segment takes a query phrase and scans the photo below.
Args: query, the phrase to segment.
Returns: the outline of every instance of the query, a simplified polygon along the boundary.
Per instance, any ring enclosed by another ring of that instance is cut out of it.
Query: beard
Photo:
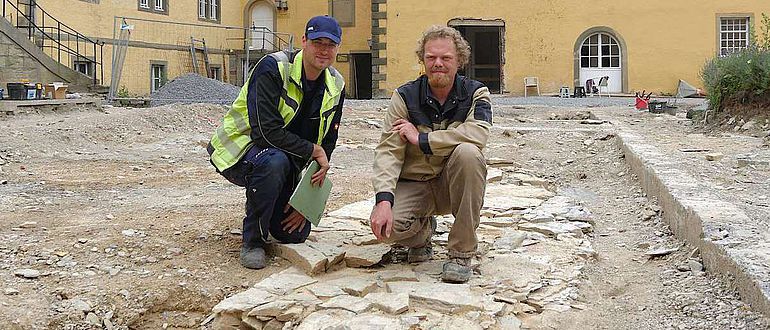
[[[451,86],[454,77],[450,77],[447,73],[435,73],[433,74],[428,74],[429,86],[435,88],[445,88]]]

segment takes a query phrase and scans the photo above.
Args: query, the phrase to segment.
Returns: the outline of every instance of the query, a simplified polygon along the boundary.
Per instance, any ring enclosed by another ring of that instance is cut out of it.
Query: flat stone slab
[[[311,292],[314,295],[319,298],[329,298],[338,296],[346,294],[339,286],[326,283],[322,282],[323,283],[316,283],[311,285],[307,287],[307,290]]]
[[[278,295],[282,295],[293,291],[297,289],[317,282],[317,280],[307,275],[297,268],[292,267],[278,273],[273,274],[254,285],[255,288],[263,289]]]
[[[234,295],[220,302],[212,308],[212,312],[216,314],[229,313],[239,314],[250,311],[257,306],[268,303],[274,299],[275,295],[262,288],[252,288]]]
[[[517,228],[520,230],[537,232],[548,236],[555,237],[561,234],[566,234],[570,233],[576,235],[576,237],[582,237],[583,233],[582,229],[576,225],[569,222],[550,222],[546,223],[520,223]]]
[[[364,314],[362,315],[358,315],[344,320],[338,325],[339,329],[384,330],[388,330],[392,329],[397,330],[405,330],[409,329],[409,326],[405,324],[398,318],[374,314]]]
[[[314,330],[332,328],[339,325],[344,320],[349,319],[355,316],[355,313],[341,309],[327,309],[314,312],[308,315],[299,325],[295,330]]]
[[[370,215],[374,206],[374,200],[366,200],[346,205],[332,212],[328,213],[329,216],[339,219],[344,219],[361,220],[368,221]]]
[[[503,171],[497,168],[492,167],[488,167],[487,172],[486,181],[489,183],[493,183],[502,181],[503,177]]]
[[[488,185],[486,191],[486,196],[503,196],[514,197],[535,198],[545,200],[555,196],[555,193],[541,187],[513,185],[514,184],[508,184],[506,185]]]
[[[389,293],[381,292],[379,293],[370,293],[364,297],[369,300],[375,308],[390,314],[399,314],[409,310],[409,295],[406,293]]]
[[[327,309],[342,309],[350,311],[359,314],[364,312],[368,310],[372,307],[372,303],[366,299],[349,295],[340,295],[332,298],[325,302],[320,305],[320,308]]]
[[[483,279],[492,283],[499,282],[500,288],[507,288],[521,292],[534,283],[540,283],[549,271],[550,265],[548,260],[539,259],[523,254],[510,254],[498,256],[482,263],[480,269]]]
[[[307,241],[303,243],[293,244],[272,244],[268,245],[268,252],[274,255],[288,260],[295,266],[301,269],[308,275],[317,275],[324,272],[328,269],[344,260],[345,251],[337,247],[321,243]]]
[[[399,270],[390,269],[386,270],[382,270],[377,272],[375,276],[376,279],[383,282],[411,281],[414,282],[418,281],[418,277],[416,272],[411,269],[403,269]]]
[[[516,210],[522,210],[536,207],[544,201],[536,198],[530,198],[513,196],[502,194],[492,194],[488,191],[484,199],[483,209],[495,211],[486,215],[493,217],[502,216],[501,211]]]
[[[350,246],[346,248],[345,257],[345,262],[347,266],[352,268],[367,267],[380,263],[384,255],[390,252],[391,248],[389,245],[381,244],[376,245],[354,246]]]
[[[484,308],[481,295],[470,290],[469,284],[457,284],[414,282],[392,282],[387,284],[388,291],[391,293],[402,294],[409,294],[409,299],[410,307],[421,307],[447,313],[457,313],[471,311],[482,311]]]
[[[351,276],[346,276],[332,280],[326,282],[327,284],[337,286],[347,294],[358,297],[362,297],[376,290],[378,286],[376,281],[373,275],[353,275]]]

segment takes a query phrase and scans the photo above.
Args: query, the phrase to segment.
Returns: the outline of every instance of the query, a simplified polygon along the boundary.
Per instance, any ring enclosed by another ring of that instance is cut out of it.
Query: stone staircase
[[[95,41],[70,28],[33,3],[23,0],[0,0],[0,9],[3,15],[0,21],[0,54],[6,54],[0,57],[0,87],[10,82],[28,81],[45,83],[62,82],[67,83],[70,91],[83,92],[99,92],[105,89],[101,84],[103,80],[102,53],[103,42]],[[76,61],[88,69],[89,76],[72,68]],[[44,26],[35,21],[46,22]]]

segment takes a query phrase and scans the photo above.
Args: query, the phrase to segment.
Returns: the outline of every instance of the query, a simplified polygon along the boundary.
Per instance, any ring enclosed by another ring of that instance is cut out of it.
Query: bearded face
[[[446,38],[439,38],[427,41],[424,46],[425,50],[423,60],[425,67],[425,72],[428,78],[429,86],[433,88],[439,88],[441,89],[451,87],[458,70],[458,63],[456,47],[452,39]]]

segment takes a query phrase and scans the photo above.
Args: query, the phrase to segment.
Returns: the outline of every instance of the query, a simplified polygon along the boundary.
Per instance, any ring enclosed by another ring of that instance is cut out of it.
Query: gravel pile
[[[230,105],[238,96],[240,88],[236,86],[196,74],[187,74],[178,77],[167,83],[157,91],[150,96],[152,107],[176,103],[206,103],[224,105]]]

